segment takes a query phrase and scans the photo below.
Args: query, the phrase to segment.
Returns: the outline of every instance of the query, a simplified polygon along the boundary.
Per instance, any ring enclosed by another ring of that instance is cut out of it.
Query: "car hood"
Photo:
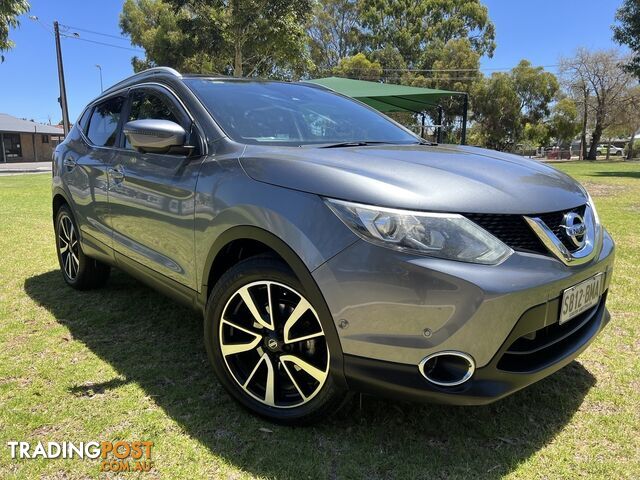
[[[247,146],[240,160],[241,165],[249,176],[258,181],[329,197],[374,205],[407,209],[467,213],[534,214],[573,208],[586,203],[586,193],[577,182],[567,175],[547,165],[515,155],[466,146],[383,145],[339,148]]]

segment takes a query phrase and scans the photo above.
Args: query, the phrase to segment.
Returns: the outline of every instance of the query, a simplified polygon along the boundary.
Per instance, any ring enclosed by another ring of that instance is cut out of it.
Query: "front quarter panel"
[[[196,264],[203,267],[198,280],[201,290],[206,287],[211,252],[221,247],[217,241],[223,233],[235,227],[244,226],[265,230],[284,242],[300,259],[310,272],[356,241],[356,237],[326,206],[321,198],[315,195],[266,184],[252,179],[244,173],[235,155],[229,154],[205,161],[202,166],[197,186],[195,220]]]

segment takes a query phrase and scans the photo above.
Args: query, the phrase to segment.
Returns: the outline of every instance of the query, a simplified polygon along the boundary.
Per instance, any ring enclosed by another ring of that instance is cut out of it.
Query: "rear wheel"
[[[225,273],[216,285],[207,304],[205,324],[205,343],[216,374],[225,388],[244,406],[258,414],[280,423],[309,423],[337,409],[345,395],[332,380],[329,367],[331,356],[323,324],[314,306],[307,298],[300,282],[281,261],[267,257],[253,257],[238,264]]]
[[[98,261],[86,256],[82,250],[79,239],[78,229],[69,207],[63,204],[58,210],[55,223],[56,245],[59,262],[63,277],[67,284],[79,290],[85,290],[102,286],[108,279],[110,272],[110,267]]]

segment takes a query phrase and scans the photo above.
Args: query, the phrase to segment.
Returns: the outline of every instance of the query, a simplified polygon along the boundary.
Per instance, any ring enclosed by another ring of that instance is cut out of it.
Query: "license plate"
[[[597,304],[603,291],[605,280],[605,273],[600,273],[574,286],[564,290],[562,297],[561,309],[559,323],[562,324],[589,309]]]

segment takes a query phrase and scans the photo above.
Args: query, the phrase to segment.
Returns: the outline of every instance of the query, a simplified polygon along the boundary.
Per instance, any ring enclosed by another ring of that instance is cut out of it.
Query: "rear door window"
[[[96,105],[89,120],[89,124],[87,130],[87,137],[94,145],[102,147],[115,147],[118,136],[118,127],[125,99],[124,97],[114,97]]]

